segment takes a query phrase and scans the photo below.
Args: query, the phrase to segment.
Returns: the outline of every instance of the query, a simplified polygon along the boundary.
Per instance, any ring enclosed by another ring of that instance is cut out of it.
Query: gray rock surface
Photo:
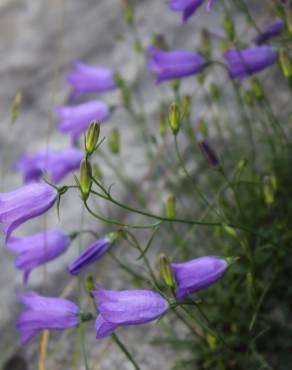
[[[132,51],[133,39],[121,15],[120,0],[0,0],[0,51],[1,55],[0,74],[0,143],[2,191],[9,191],[22,185],[21,177],[13,171],[13,165],[23,152],[31,152],[45,147],[62,148],[69,145],[69,139],[55,131],[54,105],[65,101],[69,90],[63,80],[71,65],[72,60],[79,59],[92,64],[109,66],[120,72],[131,85],[136,81],[144,87],[141,91],[144,109],[149,117],[147,131],[153,135],[157,135],[157,120],[155,114],[159,98],[171,99],[171,93],[163,87],[156,89],[143,59]],[[15,321],[21,309],[15,295],[16,291],[36,290],[40,292],[45,290],[48,295],[60,295],[70,281],[64,267],[77,252],[78,242],[74,243],[66,255],[48,265],[45,272],[41,269],[32,273],[28,288],[22,286],[20,273],[14,269],[14,258],[4,248],[4,242],[2,237],[0,255],[0,369],[10,356],[18,354],[27,360],[27,369],[36,369],[37,340],[22,349],[19,344],[19,336],[15,328]],[[178,15],[168,11],[166,1],[148,0],[137,0],[137,22],[139,33],[144,45],[149,45],[151,32],[164,33],[170,46],[174,48],[194,48],[198,46],[200,29],[207,24],[215,28],[217,19],[214,14],[207,14],[204,10],[186,26],[182,26]],[[136,183],[142,180],[149,170],[145,147],[141,145],[139,133],[128,115],[121,110],[115,112],[111,120],[103,126],[104,136],[112,126],[120,127],[122,135],[122,151],[119,159],[111,157],[111,161]],[[177,354],[166,348],[159,349],[150,342],[158,336],[163,326],[150,325],[123,330],[121,335],[143,369],[171,369]],[[47,216],[31,221],[17,230],[16,235],[25,235],[49,227],[61,226],[71,231],[77,228],[82,219],[82,207],[77,194],[72,192],[64,197],[61,207],[61,223],[57,219],[55,210],[51,210]],[[90,369],[132,369],[131,365],[111,342],[96,342],[92,324],[86,325]],[[84,369],[77,365],[73,365],[71,355],[76,345],[72,331],[52,336],[48,349],[47,370]],[[167,180],[162,178],[157,168],[140,190],[151,195],[154,209],[160,210],[163,202],[163,189]],[[107,281],[107,288],[126,288],[122,282],[124,277],[113,265],[110,258],[106,258],[100,269],[101,281]],[[118,196],[132,202],[124,186],[119,182],[106,162],[99,158],[108,184],[115,182],[114,190]],[[20,117],[12,129],[9,123],[9,106],[15,94],[20,91],[24,94]],[[105,229],[103,224],[95,222],[85,214],[83,223],[101,232]],[[100,97],[112,104],[119,100],[118,93],[111,93]],[[13,370],[26,367],[16,360],[5,369]],[[184,83],[186,91],[193,85],[193,80]],[[198,101],[198,115],[204,112]],[[156,188],[152,190],[151,183],[156,180]],[[106,212],[117,212],[103,207]],[[66,179],[66,183],[72,183],[72,179]],[[88,239],[83,238],[84,245]],[[69,296],[74,298],[74,293]]]

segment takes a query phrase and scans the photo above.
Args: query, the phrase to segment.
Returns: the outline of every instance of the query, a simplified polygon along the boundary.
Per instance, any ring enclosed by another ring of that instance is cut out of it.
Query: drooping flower
[[[69,272],[73,275],[77,275],[88,266],[94,262],[98,260],[104,255],[111,245],[117,238],[117,234],[113,232],[100,239],[97,240],[86,248],[82,253],[67,266]]]
[[[207,2],[204,0],[170,0],[170,5],[171,9],[178,12],[182,12],[182,21],[185,22],[191,17],[204,2]],[[207,3],[207,10],[210,11],[212,7],[216,0],[208,0]]]
[[[161,316],[168,310],[168,302],[156,292],[145,290],[110,291],[106,290],[100,286],[97,286],[97,291],[93,292],[95,299],[99,302],[98,309],[100,313],[96,321],[96,339],[102,339],[112,334],[117,327],[123,326],[143,324],[152,321]]]
[[[25,295],[18,295],[20,299],[28,308],[28,310],[20,314],[16,324],[17,328],[21,333],[21,340],[23,344],[27,343],[31,338],[44,329],[62,330],[76,326],[80,323],[80,315],[79,317],[80,309],[76,304],[66,299],[41,296],[33,292],[30,292]]]
[[[0,193],[0,223],[4,225],[4,232],[6,236],[6,242],[13,231],[13,230],[23,223],[30,219],[38,216],[44,213],[53,206],[57,198],[57,191],[51,186],[45,183],[35,183],[33,184],[26,185],[16,190],[5,193]]]
[[[245,49],[232,49],[226,52],[224,55],[225,60],[229,63],[229,73],[231,78],[236,79],[243,79],[246,77],[261,71],[265,69],[274,63],[277,59],[277,53],[272,47],[268,46],[261,46]]]
[[[17,170],[23,173],[24,182],[28,183],[32,181],[39,181],[44,174],[47,174],[50,180],[55,183],[59,183],[66,175],[73,171],[78,169],[81,160],[84,156],[83,151],[75,148],[70,148],[63,150],[47,150],[41,151],[31,155],[25,155],[17,162],[16,167]]]
[[[285,27],[285,23],[284,21],[280,19],[276,19],[263,30],[260,35],[256,37],[255,41],[257,45],[261,45],[272,38],[276,37],[281,34]]]
[[[198,73],[202,71],[206,65],[206,61],[200,54],[184,50],[177,50],[169,51],[161,50],[157,48],[153,47],[149,47],[148,50],[150,58],[148,64],[150,70],[157,74],[157,78],[156,83],[159,83],[168,80],[176,79],[189,76]]]
[[[67,234],[63,230],[53,229],[32,235],[20,238],[10,237],[6,243],[6,247],[17,255],[15,264],[17,269],[24,271],[24,282],[27,282],[30,272],[37,267],[56,258],[66,251],[70,243],[70,240]]]
[[[60,123],[59,121],[58,127],[59,131],[63,133],[70,133],[72,137],[72,141],[76,142],[79,136],[85,131],[86,131],[90,124],[94,120],[99,121],[103,121],[107,119],[109,115],[109,109],[108,105],[104,102],[100,101],[91,101],[72,106],[57,106],[56,111],[59,117]]]
[[[92,93],[99,93],[108,91],[112,90],[116,88],[116,84],[113,71],[107,67],[98,67],[92,66],[78,61],[74,63],[74,69],[68,74],[67,79],[68,84],[72,87],[71,97],[76,98],[83,94]]]
[[[197,292],[208,287],[216,282],[221,278],[222,278],[228,266],[228,262],[224,259],[218,257],[210,256],[204,256],[187,262],[181,263],[175,263],[171,264],[172,271],[177,285],[176,296],[177,299],[180,300],[184,299],[187,295]]]

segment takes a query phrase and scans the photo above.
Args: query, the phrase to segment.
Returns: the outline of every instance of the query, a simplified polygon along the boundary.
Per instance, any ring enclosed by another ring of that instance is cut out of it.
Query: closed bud
[[[292,66],[291,59],[289,55],[286,51],[285,49],[280,49],[279,54],[279,60],[281,69],[283,74],[285,78],[290,80],[292,77]]]
[[[209,333],[207,335],[207,340],[209,347],[212,351],[215,351],[217,347],[217,341],[216,337]]]
[[[119,132],[117,128],[113,128],[110,133],[110,135],[108,145],[110,151],[114,154],[115,154],[119,153],[120,149],[120,137]]]
[[[223,23],[223,27],[227,36],[230,40],[234,40],[235,34],[235,29],[234,24],[231,18],[227,16],[224,20]]]
[[[180,111],[179,107],[177,103],[173,103],[170,105],[169,112],[169,124],[172,131],[174,135],[177,135],[179,131],[180,127],[180,117],[181,119]]]
[[[87,200],[88,196],[89,196],[92,184],[91,173],[91,166],[89,162],[84,159],[80,162],[80,180],[79,178],[80,189],[83,200]]]
[[[218,87],[216,83],[212,82],[210,85],[210,93],[213,100],[218,100],[218,99],[220,95],[220,93]]]
[[[117,85],[120,89],[125,87],[125,84],[124,80],[119,73],[115,73],[114,78],[115,81]]]
[[[223,53],[227,52],[229,50],[229,46],[228,42],[224,39],[221,39],[219,45],[220,51]]]
[[[163,50],[167,50],[168,48],[168,46],[164,37],[162,34],[153,34],[151,42],[151,45],[159,49]]]
[[[122,0],[123,12],[124,16],[126,20],[129,25],[132,25],[134,21],[134,11],[133,0]]]
[[[12,124],[16,121],[19,115],[19,112],[22,101],[22,95],[21,93],[17,93],[12,102],[10,108],[10,119]]]
[[[96,121],[92,121],[86,133],[85,138],[85,146],[86,154],[91,155],[96,149],[96,148],[100,133],[100,123]]]
[[[166,115],[166,114],[162,109],[159,116],[159,131],[161,136],[165,136],[167,131],[167,127],[166,120],[167,122]]]
[[[273,175],[269,176],[265,176],[263,180],[263,191],[265,202],[268,206],[272,205],[274,203],[275,193],[275,192],[277,188],[277,181],[275,176]]]
[[[84,283],[86,291],[88,291],[90,293],[95,290],[95,284],[94,279],[92,275],[88,275],[88,277],[87,275]]]
[[[166,209],[166,215],[167,217],[172,219],[173,218],[176,216],[176,199],[174,195],[172,194],[170,194],[167,198],[165,207]]]
[[[207,160],[211,167],[212,166],[213,168],[217,168],[220,166],[220,162],[218,157],[216,153],[213,149],[207,142],[206,140],[203,140],[199,142],[199,147],[202,153]]]
[[[263,88],[261,83],[258,78],[254,77],[251,81],[252,87],[253,92],[257,100],[262,101],[264,97],[265,96]]]
[[[160,254],[159,259],[160,271],[161,277],[166,286],[172,289],[176,288],[175,287],[175,279],[174,279],[170,263],[168,257],[163,254]]]
[[[245,90],[247,91],[244,91],[243,96],[243,100],[247,106],[251,107],[254,106],[254,97],[253,93],[249,90]]]
[[[237,233],[235,229],[234,228],[227,225],[223,225],[223,228],[228,235],[234,238],[237,238]]]
[[[185,95],[183,98],[181,103],[182,107],[183,114],[186,119],[189,119],[191,114],[191,96],[189,95]]]

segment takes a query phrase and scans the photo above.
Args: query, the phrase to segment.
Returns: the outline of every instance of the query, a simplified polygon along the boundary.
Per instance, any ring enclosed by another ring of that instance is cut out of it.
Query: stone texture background
[[[92,64],[108,65],[121,73],[131,85],[136,81],[143,84],[142,95],[144,108],[148,115],[148,129],[150,133],[156,134],[155,118],[158,96],[170,94],[164,88],[156,89],[153,84],[153,80],[144,63],[132,50],[133,39],[123,19],[119,0],[0,0],[0,135],[1,191],[8,191],[21,186],[21,177],[13,171],[13,165],[23,152],[31,152],[45,147],[62,148],[69,145],[69,139],[53,130],[55,123],[54,104],[64,102],[69,91],[63,79],[73,60],[79,59]],[[0,252],[0,368],[5,370],[36,369],[37,340],[21,349],[15,325],[15,321],[21,308],[14,293],[30,289],[42,291],[44,274],[42,270],[33,272],[28,287],[22,287],[20,273],[15,271],[13,256],[5,251],[2,237]],[[181,27],[179,15],[168,12],[166,0],[137,0],[137,23],[143,43],[148,45],[152,32],[164,33],[170,46],[174,48],[194,48],[198,46],[200,27],[209,25],[216,28],[218,20],[215,14],[207,14],[204,9],[186,26]],[[117,111],[104,127],[105,136],[110,127],[117,126],[122,130],[122,148],[121,158],[112,160],[118,166],[126,162],[125,173],[138,183],[148,171],[145,149],[138,141],[137,131],[126,113]],[[149,344],[161,330],[154,324],[122,331],[122,336],[128,344],[142,369],[170,369],[176,359],[176,354],[163,346],[161,351]],[[80,222],[82,211],[77,194],[68,194],[62,203],[60,224],[53,209],[46,217],[31,221],[17,231],[19,235],[38,231],[44,227],[62,226],[73,231]],[[131,369],[131,365],[110,342],[95,342],[94,329],[88,324],[88,345],[91,369]],[[47,368],[51,370],[83,368],[72,364],[72,359],[67,355],[75,344],[71,332],[54,336],[49,345]],[[67,285],[69,280],[65,271],[66,263],[77,253],[73,245],[66,255],[46,268],[46,291],[50,294],[60,294]],[[9,123],[9,107],[12,99],[19,90],[24,94],[20,117],[12,129]],[[123,288],[119,273],[113,269],[106,273],[106,267],[102,266],[109,282],[108,288]],[[116,181],[109,166],[101,161],[109,183]],[[118,101],[117,92],[100,97],[110,103]],[[103,225],[93,223],[85,216],[84,224],[88,220],[98,231],[102,231]],[[121,198],[126,196],[125,188],[118,186],[116,190]],[[157,199],[162,198],[158,188],[152,207],[157,207]],[[197,99],[197,113],[205,110]],[[144,182],[143,190],[151,189],[151,182]],[[16,355],[21,357],[11,362],[7,366],[7,360]],[[156,179],[164,183],[157,168]],[[28,365],[22,364],[20,358],[24,359]],[[185,84],[192,87],[193,81]]]

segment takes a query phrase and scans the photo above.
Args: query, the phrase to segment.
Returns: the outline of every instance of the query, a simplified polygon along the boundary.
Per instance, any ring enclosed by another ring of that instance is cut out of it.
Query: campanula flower
[[[191,17],[204,2],[207,2],[204,0],[170,0],[170,8],[175,11],[180,12],[182,12],[182,21],[185,22]],[[207,10],[210,11],[212,7],[216,0],[208,0],[207,3]]]
[[[272,38],[276,37],[281,34],[285,27],[285,23],[284,21],[280,19],[276,19],[264,29],[261,33],[255,40],[255,41],[257,45],[261,45]]]
[[[27,183],[34,181],[39,181],[44,174],[48,175],[50,181],[55,183],[59,183],[66,175],[75,170],[79,169],[80,162],[84,155],[83,151],[75,148],[71,148],[63,150],[45,150],[29,155],[25,155],[17,162],[16,167],[18,171],[23,173],[24,182]]]
[[[34,183],[32,184],[26,185],[16,190],[5,193],[0,193],[0,223],[4,225],[4,232],[6,236],[6,241],[7,241],[12,232],[20,225],[28,220],[43,214],[53,206],[57,198],[58,194],[56,190],[51,186],[45,183]]]
[[[224,57],[227,62],[229,66],[229,73],[231,78],[236,79],[243,79],[246,77],[261,71],[265,69],[271,65],[276,61],[277,57],[277,52],[272,47],[268,46],[261,46],[245,49],[232,49],[228,51],[224,54]]]
[[[67,234],[63,230],[53,229],[32,235],[20,238],[10,237],[6,243],[6,247],[17,255],[15,264],[17,269],[24,271],[24,282],[27,282],[30,272],[37,267],[60,256],[64,252],[65,252],[70,244],[70,240]]]
[[[217,154],[214,150],[205,139],[201,140],[200,140],[198,144],[201,151],[204,156],[210,165],[211,166],[214,168],[215,168],[219,167],[220,163],[220,162],[219,158]]]
[[[156,292],[145,290],[110,291],[106,290],[100,286],[97,286],[97,291],[93,292],[95,299],[99,302],[98,306],[99,314],[96,321],[96,339],[102,339],[112,334],[117,327],[123,326],[143,324],[152,321],[161,316],[168,310],[168,302]]]
[[[204,256],[187,262],[181,263],[175,263],[171,264],[172,271],[177,285],[176,296],[177,299],[180,300],[184,299],[187,295],[197,292],[208,287],[216,282],[221,278],[222,278],[228,266],[227,260],[218,257],[210,256]]]
[[[62,330],[76,326],[80,323],[80,310],[78,306],[72,302],[66,299],[41,296],[33,292],[30,292],[25,295],[18,294],[21,301],[27,306],[28,310],[20,314],[16,324],[17,328],[21,333],[21,341],[23,344],[27,343],[30,339],[44,329]]]
[[[60,120],[58,126],[59,131],[63,133],[70,133],[72,137],[72,141],[76,142],[80,135],[87,130],[90,125],[91,121],[95,120],[98,121],[103,121],[107,119],[109,115],[109,109],[108,105],[104,102],[100,101],[91,101],[72,106],[56,106],[56,112]]]
[[[97,240],[86,248],[82,253],[67,266],[68,270],[73,276],[78,274],[89,265],[98,260],[103,256],[117,237],[117,234],[113,232],[102,238]]]
[[[78,61],[74,63],[74,69],[68,74],[67,79],[68,84],[72,86],[71,98],[77,98],[83,94],[92,93],[99,93],[108,91],[112,90],[116,88],[116,84],[113,71],[107,67],[98,67],[92,66]]]
[[[200,54],[188,51],[182,50],[165,51],[154,47],[149,47],[148,50],[150,58],[148,64],[150,70],[157,74],[157,78],[156,83],[159,83],[168,80],[176,79],[192,75],[198,73],[202,71],[206,65],[206,61]]]

